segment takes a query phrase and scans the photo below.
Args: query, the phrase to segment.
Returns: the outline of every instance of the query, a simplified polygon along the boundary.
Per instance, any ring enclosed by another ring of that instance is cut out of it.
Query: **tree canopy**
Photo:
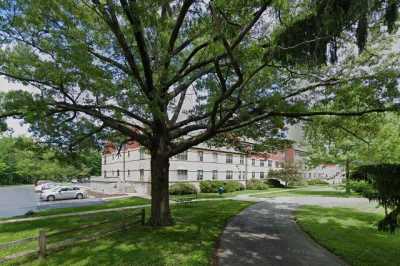
[[[66,154],[35,142],[31,139],[27,137],[20,137],[16,138],[6,137],[0,138],[0,185],[27,184],[31,184],[40,179],[57,181],[62,182],[100,174],[100,156],[97,151],[91,150],[81,150],[79,154]]]
[[[295,122],[300,118],[323,115],[349,116],[398,109],[393,100],[400,95],[396,88],[399,75],[398,58],[391,48],[394,42],[387,32],[395,33],[399,2],[395,0],[356,0],[352,1],[330,0],[313,1],[261,0],[252,1],[232,0],[197,1],[193,0],[164,1],[96,0],[39,0],[35,1],[0,0],[0,74],[12,81],[30,85],[31,90],[0,94],[0,119],[9,116],[23,119],[30,124],[35,136],[53,143],[72,146],[94,136],[96,140],[117,139],[122,141],[135,140],[149,149],[152,156],[152,225],[172,224],[168,203],[168,159],[189,148],[227,133],[255,139],[261,142],[272,139],[281,139],[286,124]],[[339,109],[331,108],[332,103],[349,97],[358,97],[359,101],[357,105]]]
[[[301,173],[299,165],[298,165],[294,162],[286,162],[282,165],[281,169],[274,170],[270,170],[268,174],[269,179],[270,178],[276,178],[284,182],[286,187],[289,185],[293,185],[302,181],[303,179],[302,173]]]

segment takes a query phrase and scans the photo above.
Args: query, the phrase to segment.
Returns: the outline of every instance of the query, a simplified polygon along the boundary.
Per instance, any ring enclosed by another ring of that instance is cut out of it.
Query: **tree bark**
[[[346,181],[345,185],[346,193],[349,194],[350,192],[350,182],[349,184],[350,180],[350,160],[348,159],[346,159],[346,164],[345,169],[346,167],[345,172],[346,178],[345,183]]]
[[[152,151],[151,154],[151,218],[150,216],[149,224],[153,226],[165,226],[172,225],[173,221],[170,210],[169,201],[169,159],[167,155],[159,152],[160,146],[158,151]]]

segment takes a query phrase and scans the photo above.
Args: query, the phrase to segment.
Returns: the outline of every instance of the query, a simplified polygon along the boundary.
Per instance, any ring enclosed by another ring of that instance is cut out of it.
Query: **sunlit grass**
[[[349,197],[358,197],[360,196],[356,193],[350,192],[352,193],[347,193],[343,190],[334,189],[328,190],[330,189],[325,186],[323,187],[306,187],[299,189],[293,190],[289,190],[291,189],[277,191],[276,193],[272,193],[258,194],[253,196],[256,197],[262,198],[269,197],[292,197],[311,196],[334,197],[348,198]]]
[[[342,258],[351,265],[379,265],[392,266],[399,265],[400,259],[400,234],[398,233],[393,235],[388,233],[378,231],[376,224],[383,216],[382,214],[361,212],[352,209],[344,208],[325,208],[313,206],[306,206],[299,209],[296,213],[297,220],[302,229],[306,232],[319,243]]]
[[[37,260],[22,260],[8,265],[209,265],[212,259],[215,243],[229,218],[236,214],[252,203],[226,200],[212,202],[194,202],[191,207],[173,206],[173,214],[176,224],[170,227],[156,229],[146,226],[138,226],[126,232],[117,233],[98,241],[82,244],[51,255],[42,264]],[[57,218],[32,222],[25,222],[17,224],[0,225],[0,243],[36,234],[40,228],[52,231],[58,230],[104,219],[120,219],[121,211],[87,216],[83,219],[79,217]],[[15,236],[16,231],[19,235]]]

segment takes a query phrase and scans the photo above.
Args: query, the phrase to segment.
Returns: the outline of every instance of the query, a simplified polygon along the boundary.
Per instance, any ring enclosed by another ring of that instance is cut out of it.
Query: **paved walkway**
[[[346,265],[344,262],[318,245],[299,229],[293,218],[292,212],[297,205],[290,203],[262,201],[249,207],[235,217],[229,222],[222,235],[220,241],[219,249],[217,251],[217,263],[221,266],[269,265],[290,266],[315,266],[319,265],[327,266]]]

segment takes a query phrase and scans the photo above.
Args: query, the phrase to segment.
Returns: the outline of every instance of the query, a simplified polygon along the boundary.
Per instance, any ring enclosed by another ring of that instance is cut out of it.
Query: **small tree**
[[[299,168],[297,164],[293,162],[287,162],[283,163],[282,168],[277,170],[271,170],[268,175],[269,178],[275,178],[285,182],[285,186],[288,187],[289,184],[292,184],[296,182],[300,182],[303,178]]]
[[[385,218],[378,223],[378,230],[394,232],[400,226],[400,164],[381,164],[379,165],[371,165],[360,167],[360,171],[368,173],[368,179],[372,183],[374,190],[364,195],[371,200],[376,201],[385,208]]]

